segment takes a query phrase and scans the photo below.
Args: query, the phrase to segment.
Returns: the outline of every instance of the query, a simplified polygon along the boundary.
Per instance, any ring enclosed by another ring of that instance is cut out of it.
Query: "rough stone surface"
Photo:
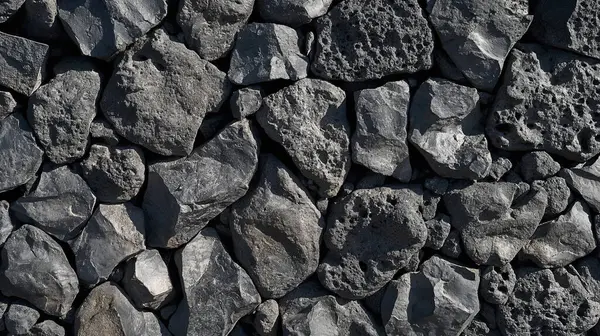
[[[125,290],[136,306],[140,309],[150,309],[157,310],[169,300],[173,291],[173,286],[170,279],[168,269],[160,254],[157,250],[146,250],[131,258],[127,263],[124,276],[122,282]]]
[[[461,179],[480,179],[487,176],[492,163],[492,159],[484,132],[483,120],[484,116],[479,105],[479,96],[476,89],[462,86],[446,80],[436,79],[430,79],[419,87],[413,99],[410,110],[410,124],[409,139],[417,148],[425,158],[433,170],[440,176]]]
[[[65,330],[62,326],[51,320],[45,320],[34,325],[30,331],[30,336],[65,336]]]
[[[362,0],[348,0],[338,4],[331,9],[328,14],[316,20],[317,39],[315,55],[311,67],[313,72],[319,77],[330,80],[341,80],[350,82],[381,78],[388,75],[415,72],[428,69],[432,67],[433,36],[426,19],[422,16],[422,10],[416,0],[369,0],[367,4]]]
[[[133,146],[123,147],[110,147],[96,144],[91,146],[89,156],[81,163],[82,175],[100,202],[113,203],[117,203],[129,201],[138,194],[145,180],[145,172],[144,155],[141,149]]]
[[[497,322],[504,335],[578,335],[584,333],[595,325],[600,317],[600,304],[592,299],[590,294],[578,276],[571,273],[568,268],[541,269],[535,268],[521,268],[516,270],[517,281],[513,292],[506,304],[499,306],[497,310]]]
[[[83,284],[93,286],[107,279],[119,263],[129,257],[145,249],[144,240],[145,227],[144,222],[144,215],[142,210],[129,203],[113,205],[100,204],[79,236],[70,243],[75,259],[77,273]]]
[[[206,228],[184,247],[176,252],[175,261],[179,270],[184,297],[177,310],[171,318],[169,324],[169,330],[175,335],[188,335],[192,336],[211,335],[227,336],[234,327],[237,321],[242,317],[252,312],[259,305],[261,298],[248,274],[237,264],[233,261],[221,243],[215,230],[211,228]]]
[[[466,252],[472,260],[479,264],[502,266],[511,261],[522,247],[526,245],[540,223],[547,204],[547,194],[542,188],[534,188],[526,194],[516,198],[517,184],[505,182],[490,183],[482,182],[450,192],[443,197],[446,208],[452,218],[452,224],[460,233]]]
[[[557,215],[563,212],[571,202],[572,198],[571,190],[569,188],[565,179],[561,177],[552,177],[544,181],[536,182],[546,191],[548,195],[548,203],[543,217],[552,217]]]
[[[33,39],[37,40],[54,42],[55,40],[59,40],[64,32],[58,16],[58,7],[57,0],[25,0],[24,6],[25,10],[25,17],[23,27],[27,36]]]
[[[553,159],[547,152],[532,152],[524,155],[521,160],[520,167],[521,174],[526,182],[531,182],[535,180],[540,180],[545,179],[554,175],[561,169],[560,164]]]
[[[476,88],[488,91],[492,91],[501,75],[505,59],[517,41],[524,35],[533,19],[532,15],[528,15],[529,7],[527,0],[496,1],[492,2],[484,0],[435,0],[431,10],[430,20],[440,39],[442,46],[452,61],[462,73]]]
[[[11,335],[23,335],[28,334],[39,318],[40,316],[40,312],[34,308],[29,306],[23,302],[13,302],[5,313],[4,318],[6,329]]]
[[[516,281],[516,276],[511,264],[507,264],[501,267],[488,266],[482,270],[479,292],[483,299],[488,302],[495,305],[501,304],[505,304],[514,289]]]
[[[15,112],[17,105],[17,103],[11,93],[6,91],[0,91],[0,121],[14,112]]]
[[[340,189],[349,170],[351,162],[349,150],[350,127],[346,114],[345,93],[339,88],[325,81],[312,79],[303,79],[265,98],[262,107],[257,113],[257,120],[270,138],[283,146],[303,175],[314,182],[318,191],[321,196],[331,197],[336,195]]]
[[[463,250],[461,242],[460,232],[455,229],[451,229],[451,230],[442,247],[439,251],[445,256],[456,259],[462,254]]]
[[[10,217],[9,208],[9,203],[3,199],[0,203],[0,247],[5,242],[13,230],[15,225]]]
[[[2,70],[0,73],[0,85],[4,86],[24,95],[29,96],[41,85],[45,70],[45,66],[49,51],[49,46],[45,44],[37,42],[20,37],[7,34],[0,32],[0,67]]]
[[[25,0],[4,0],[0,5],[0,23],[4,23],[5,22],[13,16],[20,8],[23,4],[24,4]]]
[[[541,150],[575,161],[583,161],[591,158],[600,152],[600,128],[600,116],[596,102],[585,98],[594,96],[600,91],[600,87],[595,84],[600,78],[600,61],[579,56],[575,54],[551,48],[527,44],[513,50],[507,62],[504,78],[488,117],[487,135],[493,145],[499,148],[512,151]]]
[[[446,215],[442,215],[437,218],[425,221],[425,225],[427,226],[427,239],[424,246],[436,250],[438,250],[442,248],[451,230],[451,218]]]
[[[155,247],[177,247],[187,242],[201,230],[208,222],[245,194],[258,165],[258,143],[249,121],[243,120],[229,125],[214,138],[196,149],[189,157],[172,161],[160,162],[149,166],[148,181],[143,203],[143,207],[147,217],[148,233],[148,245]]]
[[[163,0],[151,0],[140,3],[134,0],[109,0],[100,2],[92,0],[58,0],[59,10],[59,16],[66,31],[84,55],[92,56],[101,59],[108,60],[143,36],[160,23],[167,13],[167,2]]]
[[[560,172],[560,176],[564,178],[568,185],[578,193],[595,212],[600,212],[600,156],[587,164],[579,165],[570,169],[564,169]]]
[[[327,13],[328,8],[332,4],[333,0],[258,0],[256,1],[259,14],[266,22],[272,22],[279,23],[293,27],[299,26],[308,23],[313,19],[321,16]]]
[[[232,95],[230,101],[230,106],[233,117],[238,119],[242,119],[257,112],[262,105],[262,90],[258,87],[246,87],[235,91]]]
[[[392,279],[396,272],[407,265],[412,256],[425,245],[427,229],[419,211],[422,201],[422,191],[415,187],[383,187],[372,189],[363,189],[357,190],[330,206],[324,241],[329,250],[318,269],[319,278],[325,287],[344,298],[353,299],[361,299],[376,292]]]
[[[407,143],[407,134],[408,112],[410,96],[410,89],[407,83],[403,81],[390,82],[378,88],[361,90],[356,92],[354,98],[357,118],[356,129],[352,137],[352,155],[353,161],[365,166],[375,172],[387,176],[392,176],[401,181],[408,182],[412,175],[412,171]]]
[[[90,127],[90,136],[94,139],[99,140],[104,143],[110,146],[115,146],[119,143],[120,139],[119,135],[116,132],[109,123],[105,119],[101,118],[96,118],[92,123]]]
[[[554,220],[540,224],[527,245],[523,247],[520,257],[534,261],[539,267],[547,268],[566,266],[577,259],[591,253],[596,247],[596,241],[593,234],[589,207],[584,203],[576,201],[566,213]]]
[[[73,70],[58,75],[48,83],[42,86],[30,97],[27,115],[36,136],[43,148],[47,157],[56,164],[70,163],[84,156],[87,148],[91,123],[96,115],[97,101],[101,87],[101,79],[99,73],[92,71],[81,71]]]
[[[201,122],[207,112],[217,111],[229,95],[231,88],[225,74],[216,67],[201,58],[193,51],[162,30],[157,30],[144,40],[137,43],[124,54],[108,83],[101,101],[101,107],[106,117],[113,125],[118,133],[127,139],[161,155],[188,155],[191,151]]]
[[[495,159],[494,158],[490,169],[489,174],[488,176],[493,179],[493,180],[498,181],[507,173],[512,169],[512,162],[508,159],[503,157],[499,157]]]
[[[193,0],[180,0],[177,15],[177,22],[181,28],[185,37],[187,44],[203,58],[210,61],[218,59],[224,56],[233,46],[235,41],[235,37],[239,30],[243,28],[252,13],[255,0],[240,0],[236,1],[222,0],[215,1]]]
[[[254,318],[253,324],[257,332],[261,336],[276,336],[279,330],[279,306],[276,300],[270,299],[263,302],[257,307]]]
[[[253,189],[231,207],[229,218],[235,252],[240,263],[248,272],[263,298],[279,298],[295,288],[315,271],[319,263],[319,251],[324,222],[319,211],[298,178],[274,156],[263,156],[259,174]]]
[[[26,300],[48,315],[65,316],[69,310],[79,290],[79,283],[75,272],[71,267],[63,250],[60,245],[40,229],[27,224],[22,226],[11,235],[5,243],[1,252],[0,283],[0,289],[4,295],[18,297]]]
[[[466,267],[435,256],[423,263],[421,272],[404,274],[397,280],[391,281],[381,302],[382,318],[387,335],[459,335],[477,314],[480,308],[477,292],[479,286],[480,278],[478,270]]]
[[[300,38],[297,32],[292,28],[282,25],[270,23],[251,23],[246,26],[238,33],[236,43],[232,53],[228,77],[233,83],[240,85],[248,85],[280,79],[297,80],[307,77],[308,65],[308,58],[300,52]]]

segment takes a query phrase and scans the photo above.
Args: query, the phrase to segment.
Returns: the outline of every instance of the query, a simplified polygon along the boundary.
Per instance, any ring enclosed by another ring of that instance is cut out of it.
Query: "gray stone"
[[[489,177],[496,181],[498,181],[507,173],[512,169],[512,162],[508,159],[504,157],[496,157],[493,161],[489,171]]]
[[[243,28],[252,13],[254,4],[254,0],[240,0],[236,1],[222,0],[213,1],[197,0],[180,0],[176,19],[179,26],[182,30],[188,45],[200,55],[204,59],[211,61],[224,57],[227,53],[234,45],[235,37],[239,30]]]
[[[310,22],[311,20],[326,14],[329,7],[334,0],[256,0],[258,11],[262,19],[263,19],[267,22],[279,23],[293,27],[297,27]]]
[[[57,0],[25,0],[24,6],[25,10],[25,16],[22,27],[26,35],[31,38],[37,40],[54,42],[60,40],[64,33],[63,29],[58,16],[58,7]]]
[[[297,80],[307,77],[308,65],[308,57],[302,54],[300,50],[300,37],[294,29],[283,25],[268,23],[252,23],[245,26],[237,35],[236,43],[231,56],[228,78],[234,83],[240,85],[248,85],[280,79]]]
[[[562,1],[560,0],[542,0],[537,2],[534,13],[535,15],[531,30],[532,36],[542,43],[553,46],[558,48],[571,50],[581,54],[596,58],[600,58],[600,18],[600,4],[595,1],[573,0]]]
[[[560,267],[567,265],[579,258],[591,253],[596,247],[596,243],[592,229],[592,224],[590,220],[590,212],[589,207],[580,201],[576,201],[568,211],[554,220],[540,224],[531,238],[530,242],[521,250],[520,257],[528,260],[532,260],[538,266],[543,268]]]
[[[270,299],[261,303],[256,309],[253,324],[257,332],[261,336],[277,336],[279,329],[279,306],[276,300]]]
[[[58,0],[59,16],[66,31],[84,55],[91,56],[105,60],[109,60],[116,54],[124,50],[138,39],[147,33],[164,19],[167,13],[167,2],[163,0],[151,0],[140,3],[134,0],[110,0],[98,2],[93,0]]]
[[[338,193],[350,168],[351,162],[349,150],[350,126],[348,121],[344,91],[337,87],[325,81],[312,79],[304,79],[280,90],[264,99],[262,108],[257,112],[257,120],[270,138],[282,145],[304,176],[313,181],[320,195],[327,197],[333,197]]]
[[[427,239],[424,246],[436,250],[438,250],[442,248],[451,230],[450,218],[446,215],[442,215],[437,218],[425,221],[425,225],[427,226]]]
[[[16,200],[11,206],[11,210],[21,222],[34,224],[53,236],[61,240],[69,240],[77,235],[92,213],[97,199],[82,177],[70,170],[68,166],[61,166],[56,168],[45,169],[41,174],[36,186],[32,191]]]
[[[600,212],[600,156],[587,164],[582,164],[570,169],[565,169],[561,170],[559,175],[564,178],[567,184],[578,193],[595,212]]]
[[[18,297],[28,301],[40,310],[50,315],[59,316],[65,316],[69,310],[79,290],[79,283],[75,272],[71,267],[63,250],[60,245],[40,229],[27,224],[22,226],[11,235],[5,243],[1,252],[2,263],[0,269],[0,289],[4,295]]]
[[[0,247],[5,242],[13,230],[15,225],[10,217],[9,208],[9,204],[6,200],[1,200],[0,203]]]
[[[548,202],[544,216],[546,218],[555,216],[563,212],[571,202],[573,197],[565,179],[561,177],[552,177],[544,181],[534,182],[539,184],[548,194]]]
[[[568,52],[536,45],[523,45],[513,50],[504,71],[503,82],[488,115],[488,122],[486,134],[493,145],[501,149],[516,151],[542,150],[575,161],[586,161],[600,152],[600,114],[596,113],[597,107],[594,101],[585,98],[597,95],[600,89],[596,83],[600,80],[600,61],[584,57]]]
[[[457,83],[462,85],[466,85],[469,83],[463,73],[461,72],[443,49],[444,48],[436,48],[433,52],[434,63],[440,71],[443,78],[451,80]]]
[[[526,182],[531,182],[535,180],[540,180],[548,178],[558,173],[561,168],[560,164],[553,159],[547,152],[531,152],[524,155],[521,160],[520,167],[521,174]]]
[[[0,85],[4,86],[24,95],[29,96],[41,85],[45,70],[45,66],[49,51],[49,46],[45,44],[0,32],[0,70]]]
[[[247,271],[263,298],[279,298],[295,288],[315,271],[319,263],[319,251],[324,224],[321,214],[298,178],[273,155],[261,157],[262,161],[254,188],[232,206],[229,218],[235,253],[240,263]]]
[[[283,335],[290,336],[317,335],[346,336],[384,336],[385,332],[359,301],[349,301],[333,295],[322,287],[316,282],[311,281],[303,284],[281,299],[279,303],[282,322]]]
[[[4,91],[0,91],[0,121],[11,114],[16,111],[17,103],[10,92]]]
[[[123,280],[122,281],[124,289],[132,300],[137,308],[142,309],[150,309],[157,310],[172,298],[173,290],[173,286],[170,279],[168,269],[160,254],[157,250],[146,250],[128,260]]]
[[[403,81],[391,82],[374,89],[366,89],[355,92],[354,96],[357,119],[355,132],[352,137],[352,157],[354,162],[359,163],[377,173],[388,176],[392,176],[403,182],[409,182],[412,175],[412,171],[407,143],[408,110],[410,97],[410,89],[407,83]]]
[[[495,329],[491,329],[489,325],[484,321],[482,321],[477,315],[460,335],[463,336],[501,336],[500,332]]]
[[[463,244],[468,255],[475,263],[487,265],[502,266],[512,260],[523,246],[527,244],[541,220],[547,204],[547,193],[543,189],[535,187],[525,195],[517,196],[517,184],[505,182],[498,182],[494,183],[482,182],[463,188],[458,189],[445,195],[443,199],[451,217],[453,227],[460,231]]]
[[[477,294],[480,280],[479,270],[463,266],[436,256],[423,263],[421,272],[404,274],[398,279],[389,283],[381,304],[382,317],[387,335],[459,335],[467,326],[479,311],[480,307],[479,299]]]
[[[435,172],[444,177],[460,179],[480,179],[487,176],[492,163],[492,158],[488,148],[488,143],[484,134],[484,116],[479,105],[479,96],[477,90],[442,79],[429,79],[419,87],[413,99],[410,110],[410,123],[409,140],[421,153]]]
[[[18,11],[25,1],[26,0],[4,0],[0,5],[0,23],[4,23],[5,22],[10,18]]]
[[[215,230],[211,228],[206,228],[184,247],[176,252],[175,261],[179,270],[184,297],[177,310],[171,318],[169,324],[169,330],[175,335],[185,335],[194,336],[215,335],[226,336],[234,327],[238,320],[244,316],[253,312],[260,302],[261,298],[248,274],[237,264],[233,261],[221,243]]]
[[[38,146],[34,136],[26,120],[19,115],[15,114],[0,120],[0,147],[2,151],[0,158],[0,192],[8,191],[25,184],[34,177],[42,162],[43,151]]]
[[[242,119],[257,112],[262,105],[262,90],[257,87],[246,87],[235,91],[232,95],[230,99],[230,106],[233,117],[238,119]]]
[[[17,302],[10,303],[8,310],[4,313],[4,320],[7,331],[12,335],[29,335],[29,332],[40,317],[40,312],[34,308],[29,306],[24,302]]]
[[[483,299],[488,302],[495,305],[500,305],[505,304],[514,289],[516,281],[516,276],[511,264],[507,264],[501,267],[488,266],[482,270],[479,292]]]
[[[100,202],[113,203],[117,203],[129,201],[138,194],[145,180],[145,170],[144,155],[141,149],[133,146],[123,147],[110,147],[95,144],[91,146],[89,156],[81,163],[82,173],[84,178]]]
[[[120,138],[116,132],[109,123],[105,119],[101,118],[96,118],[92,123],[90,127],[90,135],[93,139],[98,140],[110,146],[115,146],[120,142]]]
[[[73,70],[58,75],[48,83],[42,86],[29,98],[27,115],[36,136],[47,156],[53,163],[60,164],[71,163],[84,156],[87,148],[91,123],[96,115],[98,97],[101,89],[101,78],[99,73],[92,71],[83,71]]]
[[[109,278],[114,269],[120,262],[145,249],[144,240],[145,227],[144,222],[144,214],[142,210],[129,203],[113,205],[100,204],[79,236],[69,243],[74,254],[77,273],[83,284],[93,286]]]
[[[131,336],[143,335],[150,336],[169,336],[169,333],[155,315],[149,312],[143,312],[136,309],[118,286],[111,282],[105,282],[92,290],[85,299],[77,311],[74,322],[74,335],[81,336],[114,335]]]
[[[1,295],[0,296],[0,331],[5,331],[5,326],[4,315],[8,308],[9,304],[9,299]]]
[[[463,251],[461,241],[460,232],[452,228],[443,245],[440,249],[440,252],[444,255],[450,258],[458,259],[460,255],[461,255]]]
[[[490,2],[485,0],[436,0],[431,10],[430,20],[440,39],[442,46],[452,61],[468,80],[477,88],[488,91],[492,91],[501,75],[505,60],[511,50],[516,43],[526,32],[533,18],[532,15],[528,15],[528,0],[508,0]]]
[[[590,294],[573,270],[562,268],[547,269],[529,268],[521,268],[516,270],[516,285],[506,304],[499,306],[497,310],[497,324],[504,335],[580,335],[593,327],[600,317],[600,304],[592,299]]]
[[[30,336],[65,336],[65,330],[62,326],[51,320],[45,320],[34,325],[30,331]]]
[[[588,290],[591,295],[592,299],[597,302],[600,300],[600,260],[595,256],[591,255],[580,259],[573,263],[573,268],[574,266],[580,279]]]
[[[112,123],[118,133],[129,140],[161,155],[186,155],[191,152],[201,122],[207,112],[218,111],[223,102],[229,97],[231,88],[225,74],[215,66],[200,58],[197,54],[160,29],[128,49],[118,64],[106,87],[101,102],[101,108],[108,121]]]
[[[437,213],[437,209],[440,201],[441,201],[441,197],[433,193],[428,190],[425,190],[423,196],[423,205],[421,208],[422,216],[425,221],[431,220],[435,218]]]
[[[156,163],[149,166],[147,186],[143,202],[143,207],[147,217],[148,246],[174,248],[186,243],[200,231],[206,224],[247,192],[251,180],[257,168],[259,144],[248,119],[230,124],[210,141],[195,149],[188,158]]]
[[[408,187],[386,187],[371,189],[360,189],[334,203],[330,206],[324,242],[329,249],[318,270],[319,279],[325,287],[342,297],[350,299],[361,299],[374,293],[392,279],[396,272],[407,265],[413,256],[424,246],[427,237],[427,228],[419,211],[422,202],[422,189],[410,186]]]
[[[432,53],[434,45],[432,33],[417,0],[371,0],[366,7],[364,0],[349,0],[337,4],[327,14],[316,21],[317,45],[311,69],[317,76],[329,80],[341,80],[351,82],[377,79],[394,74],[411,73],[432,68]]]

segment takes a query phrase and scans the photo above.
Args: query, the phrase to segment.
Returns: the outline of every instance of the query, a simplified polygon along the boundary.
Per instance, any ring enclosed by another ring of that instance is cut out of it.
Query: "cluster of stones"
[[[581,0],[441,0],[104,0],[2,0],[0,8],[0,330],[8,335],[247,336],[600,335],[600,260],[596,254],[600,224],[600,2]]]

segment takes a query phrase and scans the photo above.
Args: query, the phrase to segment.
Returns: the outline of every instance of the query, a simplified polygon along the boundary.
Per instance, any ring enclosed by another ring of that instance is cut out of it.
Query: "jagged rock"
[[[15,112],[17,105],[17,103],[10,92],[2,91],[0,91],[0,121],[8,116],[14,112]]]
[[[30,331],[30,336],[65,336],[65,330],[62,326],[51,320],[45,320],[45,321],[35,324]]]
[[[159,336],[169,336],[169,333],[155,315],[149,312],[143,312],[136,309],[118,286],[111,282],[105,282],[92,290],[85,299],[77,311],[74,321],[74,334],[80,336],[115,335],[120,335],[131,336],[136,335]]]
[[[170,279],[168,269],[160,254],[157,250],[146,250],[128,260],[123,280],[122,281],[124,289],[135,304],[138,309],[150,309],[157,310],[169,300],[172,296],[173,290],[173,286]]]
[[[463,251],[461,241],[460,232],[452,228],[443,245],[440,249],[440,252],[447,257],[457,259],[461,255]]]
[[[188,45],[200,55],[204,59],[211,61],[218,59],[226,55],[227,53],[234,45],[235,37],[239,30],[243,28],[252,13],[254,4],[254,0],[240,0],[236,1],[222,0],[215,1],[193,0],[180,0],[176,19],[179,26],[182,30]]]
[[[12,232],[14,228],[14,223],[10,217],[9,208],[9,204],[6,200],[1,200],[0,203],[0,246],[4,243]]]
[[[501,75],[505,60],[512,48],[526,32],[533,18],[532,15],[528,15],[528,0],[496,1],[492,2],[484,0],[436,0],[430,10],[430,20],[440,39],[442,46],[452,61],[468,80],[477,88],[488,91],[492,91]]]
[[[115,146],[120,142],[120,138],[116,132],[112,127],[106,120],[102,119],[95,119],[92,123],[90,127],[90,135],[93,139],[97,139],[109,146]]]
[[[315,271],[319,263],[319,250],[324,224],[321,214],[298,178],[274,156],[262,156],[262,163],[254,188],[231,207],[229,218],[235,253],[240,263],[247,271],[263,298],[279,298],[295,288]]]
[[[242,119],[257,112],[262,105],[262,92],[260,88],[249,87],[245,87],[233,92],[232,96],[230,100],[230,106],[233,116],[238,119]]]
[[[258,12],[263,19],[267,22],[271,22],[283,24],[288,26],[295,27],[308,23],[313,19],[321,16],[327,13],[328,8],[332,4],[333,0],[321,0],[317,1],[309,0],[256,0]]]
[[[594,1],[572,0],[563,1],[557,0],[539,0],[535,9],[534,14],[534,19],[531,30],[532,36],[542,43],[560,48],[574,51],[581,54],[596,58],[600,58],[600,40],[598,37],[600,33],[600,4]]]
[[[463,266],[436,256],[423,263],[421,272],[404,274],[397,280],[392,281],[388,286],[381,304],[382,317],[387,335],[459,335],[467,326],[479,311],[480,307],[477,293],[480,281],[479,270]]]
[[[531,152],[524,155],[521,160],[520,165],[521,174],[526,182],[531,182],[535,180],[541,180],[552,176],[559,172],[560,168],[560,164],[553,159],[548,153],[541,151],[543,152]]]
[[[325,81],[312,79],[304,79],[280,90],[264,99],[262,108],[257,112],[257,120],[270,138],[283,146],[303,175],[314,182],[318,191],[321,196],[330,197],[335,196],[340,189],[349,170],[351,163],[349,148],[350,127],[346,114],[345,94],[343,90]]]
[[[425,221],[425,225],[427,226],[427,239],[424,246],[436,250],[438,250],[442,248],[451,230],[451,219],[446,215],[441,215],[440,217]]]
[[[147,217],[148,245],[155,247],[177,247],[187,242],[194,236],[211,220],[246,193],[258,163],[258,146],[257,139],[248,120],[242,120],[229,125],[210,141],[195,149],[189,157],[172,161],[160,162],[149,166],[148,181],[143,203],[143,207]]]
[[[5,243],[1,252],[0,283],[0,289],[4,295],[18,297],[26,300],[42,311],[50,315],[65,316],[69,310],[79,290],[79,283],[75,272],[71,267],[63,250],[60,245],[40,229],[27,224],[22,226],[11,235]]]
[[[573,263],[573,268],[574,266],[580,279],[588,290],[591,295],[592,299],[597,302],[600,300],[600,261],[597,257],[592,255],[580,259]]]
[[[18,11],[25,1],[26,0],[4,0],[0,5],[0,23],[4,23],[6,21],[10,18]]]
[[[596,113],[596,105],[585,97],[595,96],[600,89],[596,83],[600,80],[600,61],[556,49],[535,45],[523,45],[513,51],[507,62],[503,81],[489,114],[486,134],[494,146],[505,150],[519,151],[541,150],[575,161],[586,161],[600,152],[600,126],[600,114]]]
[[[245,26],[238,34],[231,58],[228,78],[234,83],[240,85],[248,85],[280,79],[298,80],[307,77],[308,65],[308,58],[300,52],[300,38],[297,32],[292,28],[282,25],[270,23],[252,23]]]
[[[2,151],[0,158],[0,192],[8,191],[25,184],[34,177],[42,162],[43,151],[38,147],[34,136],[26,120],[17,113],[0,120],[0,148]]]
[[[407,133],[408,111],[410,96],[410,89],[407,83],[403,81],[391,82],[377,88],[357,91],[354,96],[357,119],[355,132],[352,137],[352,157],[354,162],[361,164],[377,173],[388,176],[392,176],[401,181],[406,182],[410,181],[412,173],[407,142]]]
[[[514,289],[516,281],[516,276],[511,264],[507,264],[501,267],[488,266],[482,270],[479,292],[483,299],[488,302],[495,305],[501,304],[499,305],[505,304]]]
[[[140,3],[133,0],[110,0],[99,2],[91,0],[58,0],[59,16],[67,33],[83,54],[106,60],[110,59],[116,54],[124,50],[138,39],[147,33],[164,19],[167,13],[167,2],[163,0],[150,0]]]
[[[330,207],[324,239],[328,251],[318,270],[319,279],[325,287],[344,298],[353,299],[361,299],[374,293],[392,279],[396,272],[407,265],[409,261],[426,243],[427,229],[419,211],[422,202],[422,189],[415,187],[383,187],[372,189],[360,189],[334,203]]]
[[[567,184],[581,195],[588,205],[596,212],[600,212],[600,156],[593,161],[588,164],[590,165],[582,164],[570,169],[562,169],[559,175],[564,178]]]
[[[541,220],[547,204],[547,194],[543,189],[535,187],[525,195],[517,196],[517,184],[505,182],[490,183],[484,182],[455,190],[442,197],[452,219],[452,224],[460,233],[466,252],[471,259],[478,264],[501,266],[511,261],[523,246],[527,244]]]
[[[57,0],[25,0],[24,6],[25,10],[25,16],[22,28],[23,28],[27,36],[36,40],[47,41],[52,41],[59,40],[64,32],[58,16],[58,7]]]
[[[40,312],[34,308],[27,305],[26,303],[17,301],[10,304],[8,309],[4,315],[4,320],[7,331],[12,335],[29,335],[29,332],[36,323],[40,316]]]
[[[176,252],[175,261],[179,270],[184,297],[177,310],[170,319],[169,330],[175,335],[201,336],[206,335],[228,335],[240,318],[252,312],[259,305],[261,298],[248,274],[237,264],[233,261],[221,243],[215,230],[211,228],[207,228],[202,231],[184,247]]]
[[[83,161],[81,165],[83,176],[93,191],[100,202],[113,203],[117,203],[129,201],[138,194],[145,180],[145,172],[144,155],[141,149],[133,146],[123,147],[110,147],[96,144],[91,147],[88,157]]]
[[[535,262],[537,266],[544,268],[559,267],[565,266],[579,258],[591,253],[596,247],[596,243],[592,229],[592,224],[590,220],[590,212],[588,206],[581,202],[576,201],[568,212],[554,220],[540,224],[531,238],[530,242],[521,250],[521,257]]]
[[[92,71],[83,71],[73,70],[58,75],[48,83],[42,86],[30,97],[27,115],[36,136],[49,159],[56,164],[70,163],[84,156],[87,148],[91,123],[96,115],[96,106],[101,87],[101,79],[99,73]]]
[[[36,186],[32,191],[16,200],[11,206],[11,210],[20,221],[33,224],[39,227],[56,238],[66,241],[75,237],[92,214],[96,201],[96,197],[82,177],[70,170],[68,166],[62,166],[55,168],[45,169],[41,174]]]
[[[500,157],[493,159],[493,161],[489,171],[489,175],[487,175],[493,179],[493,180],[498,181],[507,173],[512,169],[512,162],[508,159],[503,157]]]
[[[278,321],[279,323],[279,306],[276,300],[270,299],[263,302],[257,307],[254,318],[253,324],[257,332],[261,336],[276,336],[279,330]]]
[[[144,40],[137,43],[127,51],[119,62],[105,89],[101,102],[101,108],[108,121],[112,123],[118,133],[129,140],[161,155],[186,155],[190,153],[203,118],[207,112],[218,111],[223,102],[228,98],[231,90],[230,84],[224,73],[171,36],[167,35],[163,30],[157,30]]]
[[[525,267],[516,270],[517,281],[513,292],[506,304],[499,306],[497,310],[497,324],[504,335],[578,335],[584,333],[595,325],[600,317],[600,304],[592,299],[590,294],[578,276],[563,268],[546,269],[530,268]]]
[[[492,159],[484,132],[483,120],[484,116],[479,105],[479,96],[476,89],[463,86],[441,79],[429,79],[419,87],[413,99],[409,113],[410,119],[409,139],[421,153],[435,172],[444,177],[460,179],[480,179],[486,177],[492,164]]]
[[[45,66],[49,51],[49,46],[45,44],[37,42],[20,37],[7,34],[0,32],[0,70],[0,85],[4,86],[24,95],[29,96],[41,85],[45,70]]]
[[[317,282],[311,281],[301,285],[281,299],[279,303],[282,322],[283,335],[295,336],[310,335],[355,336],[382,336],[386,334],[375,320],[362,305],[359,301],[351,301],[336,297],[322,287]]]
[[[416,0],[370,0],[366,6],[364,0],[348,0],[338,4],[331,9],[328,14],[316,20],[317,37],[316,50],[311,68],[316,75],[327,80],[341,80],[350,82],[381,78],[388,75],[415,72],[432,68],[432,53],[434,45],[432,33],[419,5]]]
[[[534,182],[534,184],[537,183],[547,192],[548,196],[548,203],[545,212],[544,217],[552,217],[557,215],[563,212],[571,202],[572,198],[572,195],[570,190],[565,179],[561,177],[552,177],[544,181]]]
[[[100,204],[79,236],[70,243],[71,248],[75,256],[75,262],[78,276],[85,285],[93,286],[109,278],[114,269],[120,262],[145,249],[144,240],[145,229],[144,222],[144,214],[142,210],[129,203],[112,205]]]

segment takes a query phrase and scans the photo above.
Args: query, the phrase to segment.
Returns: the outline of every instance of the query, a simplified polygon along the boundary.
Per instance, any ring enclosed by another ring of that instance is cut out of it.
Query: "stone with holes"
[[[569,186],[580,194],[589,206],[596,212],[600,212],[600,156],[594,160],[585,164],[582,164],[569,169],[562,169],[559,175],[564,178]]]
[[[140,309],[150,309],[157,310],[171,298],[173,293],[173,286],[170,279],[167,266],[157,250],[146,250],[136,255],[127,261],[125,272],[122,282],[125,290],[135,304]]]
[[[315,53],[311,68],[316,75],[327,80],[360,81],[381,78],[388,75],[415,72],[429,69],[432,65],[432,53],[434,45],[432,33],[417,0],[349,0],[341,2],[332,8],[329,13],[316,21],[317,36]]]
[[[24,95],[29,96],[41,85],[45,71],[46,62],[49,52],[49,46],[45,44],[37,42],[20,37],[7,34],[0,32],[0,85],[4,86]]]
[[[396,272],[407,265],[411,259],[426,243],[427,229],[419,210],[423,203],[422,192],[419,187],[409,187],[385,187],[370,189],[360,189],[341,199],[330,206],[324,240],[328,250],[318,270],[319,279],[325,287],[344,298],[361,299],[374,293],[392,279]]]
[[[482,270],[479,291],[480,294],[484,300],[492,304],[505,304],[514,289],[516,281],[516,277],[513,268],[509,263],[501,267],[488,266]]]
[[[328,8],[334,0],[257,0],[258,11],[261,17],[267,22],[273,22],[287,25],[292,27],[296,27],[308,23],[313,19],[321,16],[327,13]]]
[[[599,102],[593,98],[600,93],[600,61],[552,48],[538,45],[524,44],[513,50],[507,61],[504,78],[489,114],[486,134],[493,145],[501,149],[516,151],[542,150],[575,161],[585,161],[600,153],[600,114],[598,110]]]
[[[434,256],[423,263],[420,271],[415,273],[406,273],[397,280],[390,282],[381,303],[381,314],[387,335],[459,335],[471,321],[479,311],[480,307],[479,300],[477,293],[480,280],[479,270],[466,267],[439,257]]]
[[[535,180],[540,180],[545,179],[554,175],[561,169],[560,164],[553,159],[548,153],[541,151],[528,153],[523,156],[520,163],[520,168],[521,174],[526,182],[531,182]]]
[[[206,113],[217,111],[229,96],[231,88],[225,74],[212,64],[202,59],[193,51],[188,49],[174,37],[168,35],[160,29],[150,34],[147,38],[131,47],[117,64],[116,68],[105,89],[101,102],[102,111],[118,133],[130,141],[161,155],[177,155],[181,156],[189,154],[192,150],[199,127]]]

